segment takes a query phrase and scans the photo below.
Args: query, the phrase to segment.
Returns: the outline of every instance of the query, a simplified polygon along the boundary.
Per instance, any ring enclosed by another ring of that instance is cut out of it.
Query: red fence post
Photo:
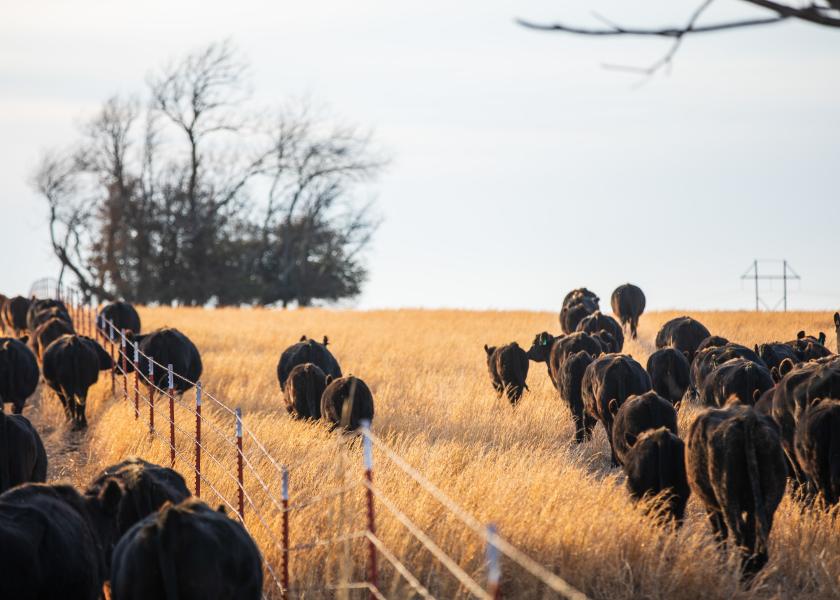
[[[196,403],[195,410],[196,414],[195,437],[195,496],[200,499],[201,489],[201,409],[202,399],[201,395],[202,391],[201,382],[196,382]]]
[[[154,433],[155,430],[154,425],[154,397],[155,393],[154,372],[154,361],[149,357],[148,375],[149,407],[149,429],[150,433]]]
[[[282,598],[288,599],[290,595],[289,590],[289,583],[290,579],[289,574],[290,569],[289,564],[290,560],[289,551],[290,546],[289,517],[289,474],[285,465],[282,469],[282,478],[281,497],[283,513],[282,516],[282,562],[281,566],[282,570],[281,576],[282,580]]]
[[[138,343],[135,341],[133,344],[133,356],[134,378],[134,394],[135,420],[139,419],[140,410],[139,405],[139,353]]]
[[[174,400],[174,385],[173,368],[172,364],[168,364],[168,385],[167,394],[169,402],[170,437],[170,456],[171,468],[174,469],[175,465],[176,452],[175,427]]]
[[[368,531],[375,536],[375,521],[374,493],[372,489],[373,479],[372,473],[373,465],[372,441],[369,434],[370,421],[361,421],[363,433],[363,447],[365,474],[365,478],[368,484],[366,496],[367,502],[367,523]],[[377,552],[375,544],[369,538],[368,543],[368,563],[367,576],[368,582],[372,587],[377,587],[378,583],[377,558]],[[369,596],[372,600],[376,599],[374,593],[371,589]]]
[[[497,527],[490,523],[487,527],[486,554],[487,576],[487,589],[489,596],[495,600],[501,599],[501,588],[500,584],[501,578],[501,572],[498,549],[493,540],[497,534]]]
[[[238,487],[238,508],[240,519],[244,525],[244,477],[243,444],[243,434],[241,408],[235,408],[236,430],[237,457]]]
[[[127,340],[124,328],[120,330],[121,341],[120,339],[122,373],[123,377],[123,387],[125,399],[129,401],[128,384],[127,361]]]

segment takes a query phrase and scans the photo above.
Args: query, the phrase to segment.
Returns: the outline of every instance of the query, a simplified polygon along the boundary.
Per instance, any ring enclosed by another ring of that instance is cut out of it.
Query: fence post
[[[196,414],[195,429],[195,496],[200,499],[201,489],[201,424],[202,386],[201,382],[196,382],[196,401],[195,410]]]
[[[111,381],[111,393],[113,397],[115,394],[115,382],[117,366],[118,365],[115,354],[114,331],[114,325],[110,322],[106,321],[108,327],[109,349],[112,360]]]
[[[123,379],[124,396],[126,400],[129,400],[128,385],[127,360],[127,344],[126,331],[123,327],[120,331],[121,341],[121,360]]]
[[[170,456],[171,468],[175,468],[175,462],[176,454],[175,450],[176,446],[175,433],[174,395],[174,385],[173,368],[172,364],[168,364],[168,385],[167,394],[169,402],[170,439]]]
[[[289,519],[289,473],[286,467],[284,466],[281,473],[282,477],[281,498],[283,511],[282,520],[282,573],[281,572],[283,590],[282,595],[283,599],[288,599],[290,595],[289,587],[290,583],[289,570],[290,572],[290,558],[289,554],[290,542]]]
[[[139,363],[139,351],[138,344],[135,340],[133,343],[133,356],[134,378],[134,394],[135,420],[139,419],[139,372],[140,368]]]
[[[154,425],[154,394],[155,390],[154,377],[154,360],[149,356],[148,378],[149,398],[149,429],[150,433],[154,433],[155,430]]]
[[[375,525],[374,494],[372,489],[373,479],[372,471],[373,467],[373,462],[372,441],[369,434],[370,421],[365,420],[361,422],[363,434],[363,449],[365,473],[365,478],[368,484],[366,496],[367,504],[367,527],[369,532],[374,535],[376,531]],[[375,544],[369,538],[368,543],[368,564],[367,575],[368,583],[374,587],[378,587],[377,556],[377,552]],[[372,590],[368,596],[373,600],[376,598]]]
[[[244,475],[243,452],[243,434],[241,408],[235,408],[236,430],[237,457],[238,497],[238,509],[241,522],[244,524]]]
[[[499,559],[499,551],[493,539],[497,534],[497,527],[493,524],[487,524],[486,554],[487,574],[487,590],[490,597],[497,600],[501,598],[501,588],[500,584],[501,576],[501,571]]]

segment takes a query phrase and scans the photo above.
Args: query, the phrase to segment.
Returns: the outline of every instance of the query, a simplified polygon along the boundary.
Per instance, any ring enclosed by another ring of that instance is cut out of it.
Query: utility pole
[[[761,311],[761,304],[768,310],[776,310],[780,304],[786,313],[788,306],[788,280],[801,280],[800,276],[790,267],[787,259],[755,259],[752,265],[741,277],[742,281],[751,279],[754,282],[756,311]],[[761,298],[759,284],[759,280],[781,280],[783,283],[783,297],[771,307]],[[760,274],[759,269],[760,265],[768,265],[781,264],[781,274]]]

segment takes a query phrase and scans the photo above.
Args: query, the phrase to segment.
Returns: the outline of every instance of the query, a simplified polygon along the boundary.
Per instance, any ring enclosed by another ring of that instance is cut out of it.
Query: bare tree
[[[559,22],[545,24],[517,18],[518,23],[525,27],[543,31],[560,32],[591,36],[641,36],[667,38],[674,40],[667,52],[659,59],[647,67],[605,65],[609,68],[629,71],[651,76],[664,67],[670,65],[682,42],[685,35],[716,32],[757,26],[770,25],[790,20],[797,20],[831,28],[840,28],[840,0],[815,0],[797,5],[769,0],[737,0],[770,11],[770,16],[759,17],[699,25],[698,21],[714,0],[703,0],[691,14],[685,25],[646,28],[626,27],[596,15],[605,26],[596,28],[577,26]]]
[[[333,300],[358,294],[366,273],[358,254],[367,246],[377,223],[368,203],[355,198],[358,184],[372,180],[385,164],[372,149],[369,136],[347,126],[334,126],[313,117],[306,107],[270,118],[251,104],[246,64],[229,42],[209,46],[165,67],[148,78],[148,101],[112,97],[84,127],[79,145],[62,155],[45,155],[34,184],[51,208],[54,249],[63,266],[71,270],[85,289],[147,301],[202,304],[213,298],[224,303],[255,302],[308,303],[317,298]]]

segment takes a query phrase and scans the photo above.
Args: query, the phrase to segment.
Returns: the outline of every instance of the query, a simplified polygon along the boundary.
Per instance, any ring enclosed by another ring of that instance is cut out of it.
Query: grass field
[[[536,332],[559,330],[556,315],[547,313],[439,311],[220,310],[155,308],[141,310],[145,331],[165,325],[178,327],[196,343],[204,359],[204,387],[231,405],[243,408],[245,422],[278,461],[291,465],[292,501],[332,491],[362,476],[359,442],[326,431],[321,425],[293,421],[284,412],[274,369],[281,350],[305,334],[318,338],[327,334],[344,371],[365,379],[375,395],[374,432],[482,522],[494,522],[504,537],[593,598],[840,598],[840,526],[837,509],[829,513],[806,510],[786,498],[778,510],[771,538],[770,563],[749,590],[740,584],[735,553],[723,553],[715,544],[699,503],[692,497],[685,526],[678,530],[658,523],[628,501],[620,469],[610,469],[608,445],[600,425],[592,442],[574,446],[571,417],[551,386],[543,365],[533,365],[528,377],[529,391],[515,410],[495,397],[487,373],[482,345],[518,341],[526,350]],[[170,452],[160,441],[150,438],[128,404],[111,399],[109,380],[102,380],[94,390],[88,410],[90,428],[83,443],[82,461],[60,474],[82,483],[96,470],[133,452],[165,464]],[[483,583],[483,543],[377,453],[376,485],[469,573]],[[836,345],[830,313],[769,314],[708,312],[694,313],[712,332],[744,344],[794,338],[798,330],[826,331],[830,348]],[[361,578],[364,559],[362,542],[300,550],[291,556],[292,588],[296,597],[332,597],[329,585]],[[380,505],[377,524],[380,537],[433,594],[440,598],[471,597]],[[292,545],[363,529],[361,489],[291,513]],[[249,471],[245,485],[267,518],[264,524],[249,515],[248,524],[272,565],[280,564],[269,530],[279,534],[279,516]],[[503,596],[515,598],[555,597],[533,578],[506,560],[503,564]],[[660,324],[679,313],[658,312],[642,316],[639,340],[626,343],[625,351],[644,364]],[[412,592],[388,565],[383,565],[380,586],[388,598],[412,598]],[[276,472],[268,461],[246,448],[255,469],[279,498]],[[204,459],[208,476],[228,498],[235,498],[234,485],[211,460]],[[234,456],[218,435],[207,432],[207,449],[229,467]],[[57,399],[43,398],[42,417],[51,424],[62,421]],[[221,430],[232,431],[232,419],[205,403],[205,410]],[[684,432],[697,409],[684,407],[679,424]],[[179,407],[177,422],[191,432],[190,415]],[[191,461],[177,465],[192,488]],[[192,448],[185,439],[179,450],[190,461]],[[159,404],[158,423],[164,424],[165,408]],[[217,504],[207,488],[202,496]],[[183,402],[193,403],[191,391]]]

